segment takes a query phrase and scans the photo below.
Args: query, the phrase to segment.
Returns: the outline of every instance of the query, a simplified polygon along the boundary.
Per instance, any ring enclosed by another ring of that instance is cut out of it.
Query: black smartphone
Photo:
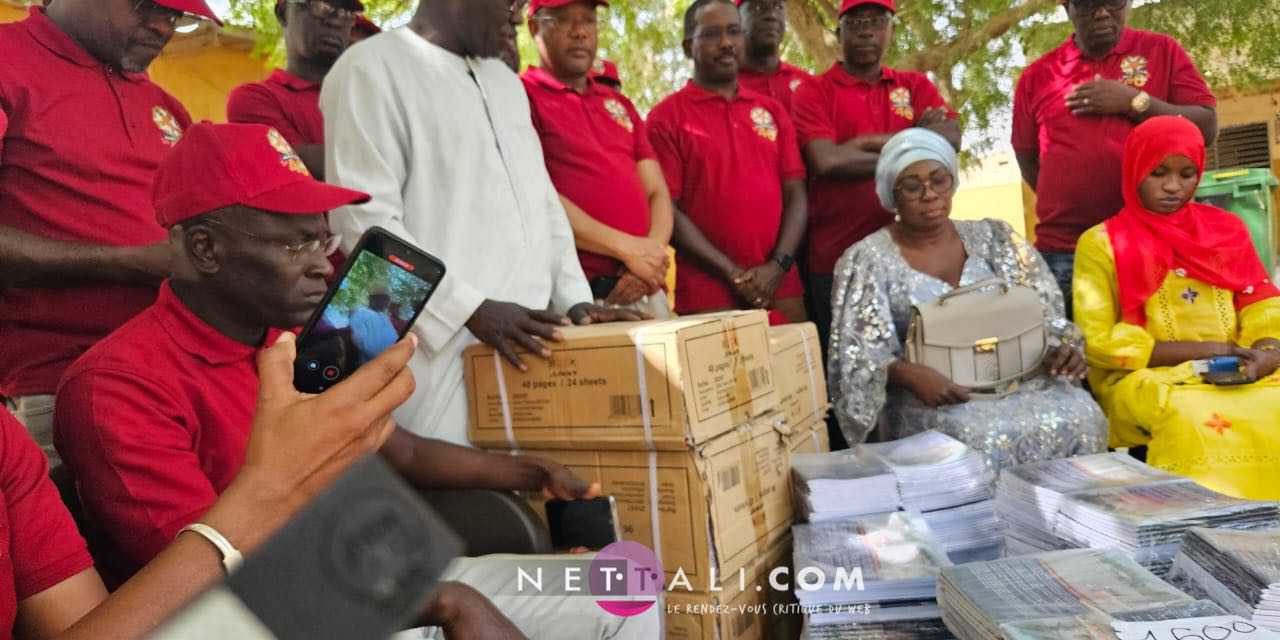
[[[320,393],[344,380],[363,364],[373,359],[406,335],[445,275],[445,265],[438,259],[381,228],[373,227],[364,233],[320,305],[299,336],[294,380],[295,388],[305,393]]]
[[[616,503],[612,495],[593,499],[572,501],[550,500],[545,504],[552,545],[555,550],[568,550],[582,548],[597,551],[608,545],[620,540]]]

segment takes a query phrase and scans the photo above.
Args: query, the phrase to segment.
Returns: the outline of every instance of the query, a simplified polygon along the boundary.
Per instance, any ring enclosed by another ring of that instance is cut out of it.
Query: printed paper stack
[[[1254,531],[1238,531],[1195,528],[1187,532],[1180,550],[1174,561],[1170,581],[1191,593],[1211,599],[1229,612],[1251,620],[1262,627],[1280,631],[1280,530]]]
[[[802,520],[822,522],[897,510],[901,502],[895,477],[892,470],[884,461],[864,447],[860,446],[851,449],[828,453],[798,454],[791,456],[795,491],[795,506]]]
[[[806,622],[811,637],[828,637],[829,629],[819,629],[833,625],[845,625],[861,634],[887,631],[911,623],[936,620],[941,616],[936,601],[936,582],[940,569],[952,565],[921,516],[913,512],[894,512],[839,521],[797,525],[793,529],[795,595],[807,613]]]
[[[1223,609],[1210,602],[1196,600],[1164,582],[1120,552],[1112,550],[1068,550],[945,568],[938,581],[938,599],[946,627],[962,640],[1074,640],[1092,638],[1114,640],[1111,620],[1161,620],[1220,615]]]
[[[1005,524],[1009,554],[1048,549],[1075,548],[1120,549],[1158,575],[1166,575],[1185,530],[1197,526],[1232,529],[1256,529],[1280,526],[1280,503],[1235,499],[1201,487],[1190,480],[1156,470],[1121,453],[1116,453],[1034,463],[1015,467],[1002,474],[997,491],[997,512]]]

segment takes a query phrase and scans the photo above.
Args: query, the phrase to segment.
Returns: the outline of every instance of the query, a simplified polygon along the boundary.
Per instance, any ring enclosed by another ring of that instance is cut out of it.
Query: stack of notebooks
[[[1280,526],[1280,503],[1241,500],[1213,492],[1186,479],[1151,468],[1120,452],[1032,463],[1007,470],[1000,478],[997,491],[997,512],[1003,524],[1009,556],[1065,548],[1120,549],[1158,575],[1167,574],[1183,534],[1191,527],[1254,529]]]
[[[1264,628],[1280,631],[1280,530],[1256,531],[1238,531],[1195,528],[1186,534],[1170,575],[1170,581],[1188,592],[1214,601],[1229,612],[1247,619]]]
[[[945,434],[929,431],[894,442],[863,445],[844,451],[793,456],[795,500],[801,521],[827,522],[900,509],[921,512],[955,562],[992,559],[1002,555],[1004,542],[995,513],[993,498],[995,477],[984,456]]]
[[[812,638],[829,637],[838,628],[849,631],[837,637],[870,638],[899,629],[914,629],[937,624],[941,614],[936,601],[936,582],[940,569],[952,565],[922,517],[915,512],[893,512],[838,521],[793,526],[795,595],[806,613],[807,636]]]
[[[1114,640],[1112,621],[1166,620],[1223,615],[1223,609],[1214,603],[1192,598],[1163,581],[1120,552],[1112,550],[1069,550],[944,568],[938,582],[938,599],[945,625],[961,640],[1074,640],[1083,639]]]
[[[937,431],[928,431],[899,440],[863,446],[886,463],[896,477],[903,509],[927,512],[964,505],[992,498],[995,475],[987,463],[986,457],[957,440]]]
[[[797,454],[792,457],[792,471],[795,481],[795,507],[801,520],[817,523],[897,510],[901,502],[896,478],[887,463],[864,447],[860,446],[850,449],[827,453]]]

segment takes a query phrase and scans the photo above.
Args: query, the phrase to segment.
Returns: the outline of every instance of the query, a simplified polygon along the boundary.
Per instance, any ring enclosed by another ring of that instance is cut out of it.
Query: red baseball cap
[[[210,20],[220,26],[223,24],[217,16],[208,6],[203,0],[154,0],[155,4],[196,16],[202,17]]]
[[[342,206],[369,202],[370,195],[323,183],[314,179],[294,150],[274,128],[258,124],[217,124],[203,122],[191,126],[161,164],[154,179],[153,198],[158,223],[165,228],[218,209],[240,205],[279,214],[306,215],[320,214]]]
[[[842,16],[849,11],[859,6],[866,5],[875,5],[883,7],[891,12],[896,14],[896,5],[894,0],[843,0],[839,10],[839,15]]]
[[[582,1],[591,1],[597,6],[608,6],[607,0],[531,0],[527,11],[531,15],[544,8],[554,9]]]

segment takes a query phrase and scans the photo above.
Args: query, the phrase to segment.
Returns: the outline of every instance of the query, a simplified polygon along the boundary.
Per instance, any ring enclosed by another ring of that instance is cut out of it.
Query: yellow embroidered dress
[[[1232,293],[1189,278],[1176,269],[1169,272],[1161,287],[1145,302],[1146,327],[1121,321],[1114,254],[1104,225],[1097,225],[1082,235],[1077,248],[1074,279],[1075,319],[1085,337],[1091,387],[1109,419],[1111,447],[1149,446],[1148,464],[1188,477],[1207,487],[1232,496],[1254,499],[1280,499],[1280,372],[1254,384],[1229,388],[1204,384],[1188,362],[1175,367],[1147,367],[1155,342],[1180,341],[1232,342],[1247,347],[1263,337],[1280,337],[1280,298],[1267,299],[1236,311]]]

